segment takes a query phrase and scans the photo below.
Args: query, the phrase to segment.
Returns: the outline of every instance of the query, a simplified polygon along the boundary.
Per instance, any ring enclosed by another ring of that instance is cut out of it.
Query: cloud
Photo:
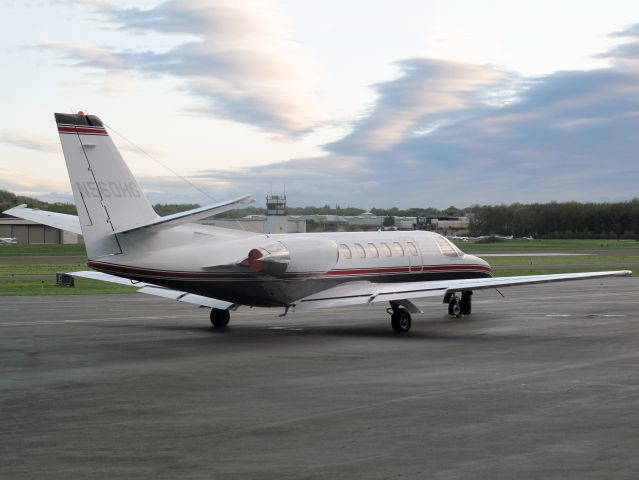
[[[630,37],[639,37],[639,23],[635,23],[637,24],[632,24],[627,26],[627,27],[620,31],[614,32],[609,35],[612,37],[623,37],[621,38]]]
[[[14,169],[0,168],[0,188],[21,195],[32,196],[40,199],[52,192],[64,193],[70,190],[68,180],[58,181],[39,177],[27,174],[23,172]]]
[[[211,170],[194,173],[188,178],[219,200],[250,192],[261,206],[261,196],[270,191],[286,191],[291,205],[334,204],[368,207],[437,206],[546,201],[628,199],[638,196],[639,172],[637,153],[639,149],[639,23],[614,34],[624,42],[599,55],[610,60],[608,67],[585,71],[561,71],[545,76],[525,78],[484,65],[476,65],[423,58],[411,58],[398,63],[400,72],[397,78],[374,86],[378,97],[367,114],[353,123],[352,131],[342,139],[325,146],[325,156],[299,159],[232,172]],[[179,73],[196,88],[194,64],[173,58],[175,48],[160,61],[161,53],[115,52],[89,49],[74,51],[75,61],[121,70],[120,62],[144,72],[163,71],[161,63],[175,61]],[[206,198],[186,184],[165,179],[141,179],[154,201],[170,202],[183,201],[206,203]],[[180,16],[167,20],[164,11],[139,17],[136,9],[127,20],[130,29],[143,32],[161,28],[180,34],[189,22]],[[275,122],[257,100],[245,106],[227,103],[228,108],[238,108],[234,118],[253,115],[263,126]],[[195,43],[180,44],[191,59],[209,45]],[[228,91],[219,86],[202,86],[202,94],[219,90],[232,97],[232,85]],[[226,24],[216,33],[229,39]],[[214,62],[223,63],[224,55],[217,55]],[[285,124],[286,115],[278,117],[279,125]],[[174,10],[174,2],[163,3]],[[211,57],[203,52],[202,59]]]
[[[223,180],[208,178],[200,178],[193,176],[183,176],[182,178],[169,176],[142,176],[137,178],[143,191],[151,203],[198,203],[203,205],[217,203],[223,199],[218,195],[229,190],[229,184]]]
[[[480,93],[488,87],[493,86],[505,80],[506,74],[489,66],[474,65],[442,60],[415,58],[398,62],[402,75],[394,80],[378,84],[373,87],[379,95],[377,102],[370,113],[356,124],[353,133],[328,147],[333,150],[340,150],[347,146],[352,150],[383,150],[393,146],[417,130],[434,128],[439,122],[449,122],[454,120],[456,115],[464,112],[481,101]]]
[[[628,199],[638,196],[639,174],[637,155],[639,147],[639,68],[632,67],[639,58],[639,51],[634,50],[636,26],[626,30],[626,42],[603,54],[612,59],[609,67],[586,71],[562,71],[536,78],[521,78],[486,67],[423,59],[401,61],[402,73],[397,79],[377,85],[378,98],[368,115],[356,122],[351,133],[342,139],[326,146],[326,157],[298,160],[222,175],[232,184],[251,192],[267,190],[269,182],[285,184],[292,205],[335,203],[363,206],[437,206],[546,201],[603,201],[611,198]],[[202,172],[219,179],[219,172]],[[503,101],[491,101],[496,96]]]
[[[621,31],[611,34],[612,37],[621,37],[625,42],[612,48],[609,51],[596,55],[600,58],[604,58],[609,59],[618,70],[624,70],[630,73],[636,73],[639,69],[639,23],[627,27]]]
[[[312,61],[305,55],[300,46],[291,40],[283,17],[268,3],[255,1],[201,0],[169,0],[149,9],[106,7],[97,9],[105,24],[116,25],[122,32],[140,34],[154,33],[187,35],[198,39],[183,42],[165,51],[141,50],[123,50],[83,43],[70,44],[56,43],[41,44],[41,48],[62,53],[73,65],[113,72],[135,72],[150,78],[165,75],[179,78],[187,91],[202,101],[197,111],[256,126],[276,135],[293,136],[307,132],[321,121],[322,109],[314,91],[317,79]]]
[[[226,187],[211,191],[219,199],[250,193],[255,197],[259,205],[263,204],[262,198],[271,190],[279,193],[286,192],[292,200],[291,205],[299,205],[303,203],[310,205],[317,202],[333,204],[338,203],[344,205],[356,198],[358,189],[363,188],[370,180],[360,180],[358,176],[367,177],[364,159],[353,156],[342,156],[333,155],[324,157],[292,160],[274,164],[249,168],[238,171],[204,171],[198,172],[189,178],[210,179],[223,183]]]
[[[37,137],[32,134],[27,135],[13,132],[0,132],[0,142],[10,146],[49,153],[58,153],[61,149],[59,142],[51,141]]]
[[[94,6],[105,7],[110,7],[112,4],[111,0],[67,0],[70,4]]]

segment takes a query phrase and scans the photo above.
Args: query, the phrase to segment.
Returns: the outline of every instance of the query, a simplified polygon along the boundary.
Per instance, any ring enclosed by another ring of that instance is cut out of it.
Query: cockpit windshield
[[[463,255],[463,254],[454,244],[444,237],[436,233],[433,237],[443,255],[451,257],[459,257]]]

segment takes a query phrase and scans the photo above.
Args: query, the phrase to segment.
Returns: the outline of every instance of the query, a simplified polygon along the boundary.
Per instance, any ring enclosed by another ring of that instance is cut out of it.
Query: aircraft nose
[[[473,255],[468,255],[467,253],[466,257],[470,262],[477,265],[481,265],[490,268],[490,264],[485,260],[477,256]]]

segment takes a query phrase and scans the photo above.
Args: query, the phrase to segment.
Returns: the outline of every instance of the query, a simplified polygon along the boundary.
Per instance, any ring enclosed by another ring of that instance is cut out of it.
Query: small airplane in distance
[[[507,240],[514,240],[518,239],[525,240],[531,240],[535,239],[531,236],[525,237],[518,237],[516,238],[512,235],[507,236],[495,235],[471,236],[467,236],[449,235],[445,237],[451,240],[466,241],[474,241],[490,239]]]
[[[412,314],[422,312],[411,300],[438,296],[448,307],[449,315],[470,315],[472,293],[477,290],[511,286],[592,278],[630,275],[631,271],[616,271],[493,278],[490,264],[476,256],[465,254],[442,235],[424,231],[393,231],[292,234],[259,234],[198,224],[198,220],[250,203],[249,195],[221,203],[163,217],[157,215],[123,160],[99,117],[80,112],[76,114],[55,113],[55,118],[79,216],[34,210],[21,205],[3,213],[83,234],[91,271],[71,272],[74,276],[137,286],[140,292],[211,308],[210,321],[216,328],[229,324],[230,312],[240,306],[278,307],[299,312],[311,309],[387,303],[393,331],[406,332],[411,329]]]
[[[0,237],[0,244],[15,244],[17,243],[17,239],[13,237]]]

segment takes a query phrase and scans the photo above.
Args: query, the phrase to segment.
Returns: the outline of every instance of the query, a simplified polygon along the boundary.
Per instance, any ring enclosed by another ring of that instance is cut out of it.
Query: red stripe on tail
[[[102,127],[91,127],[63,125],[58,124],[58,133],[72,134],[95,135],[108,135],[107,131]]]

